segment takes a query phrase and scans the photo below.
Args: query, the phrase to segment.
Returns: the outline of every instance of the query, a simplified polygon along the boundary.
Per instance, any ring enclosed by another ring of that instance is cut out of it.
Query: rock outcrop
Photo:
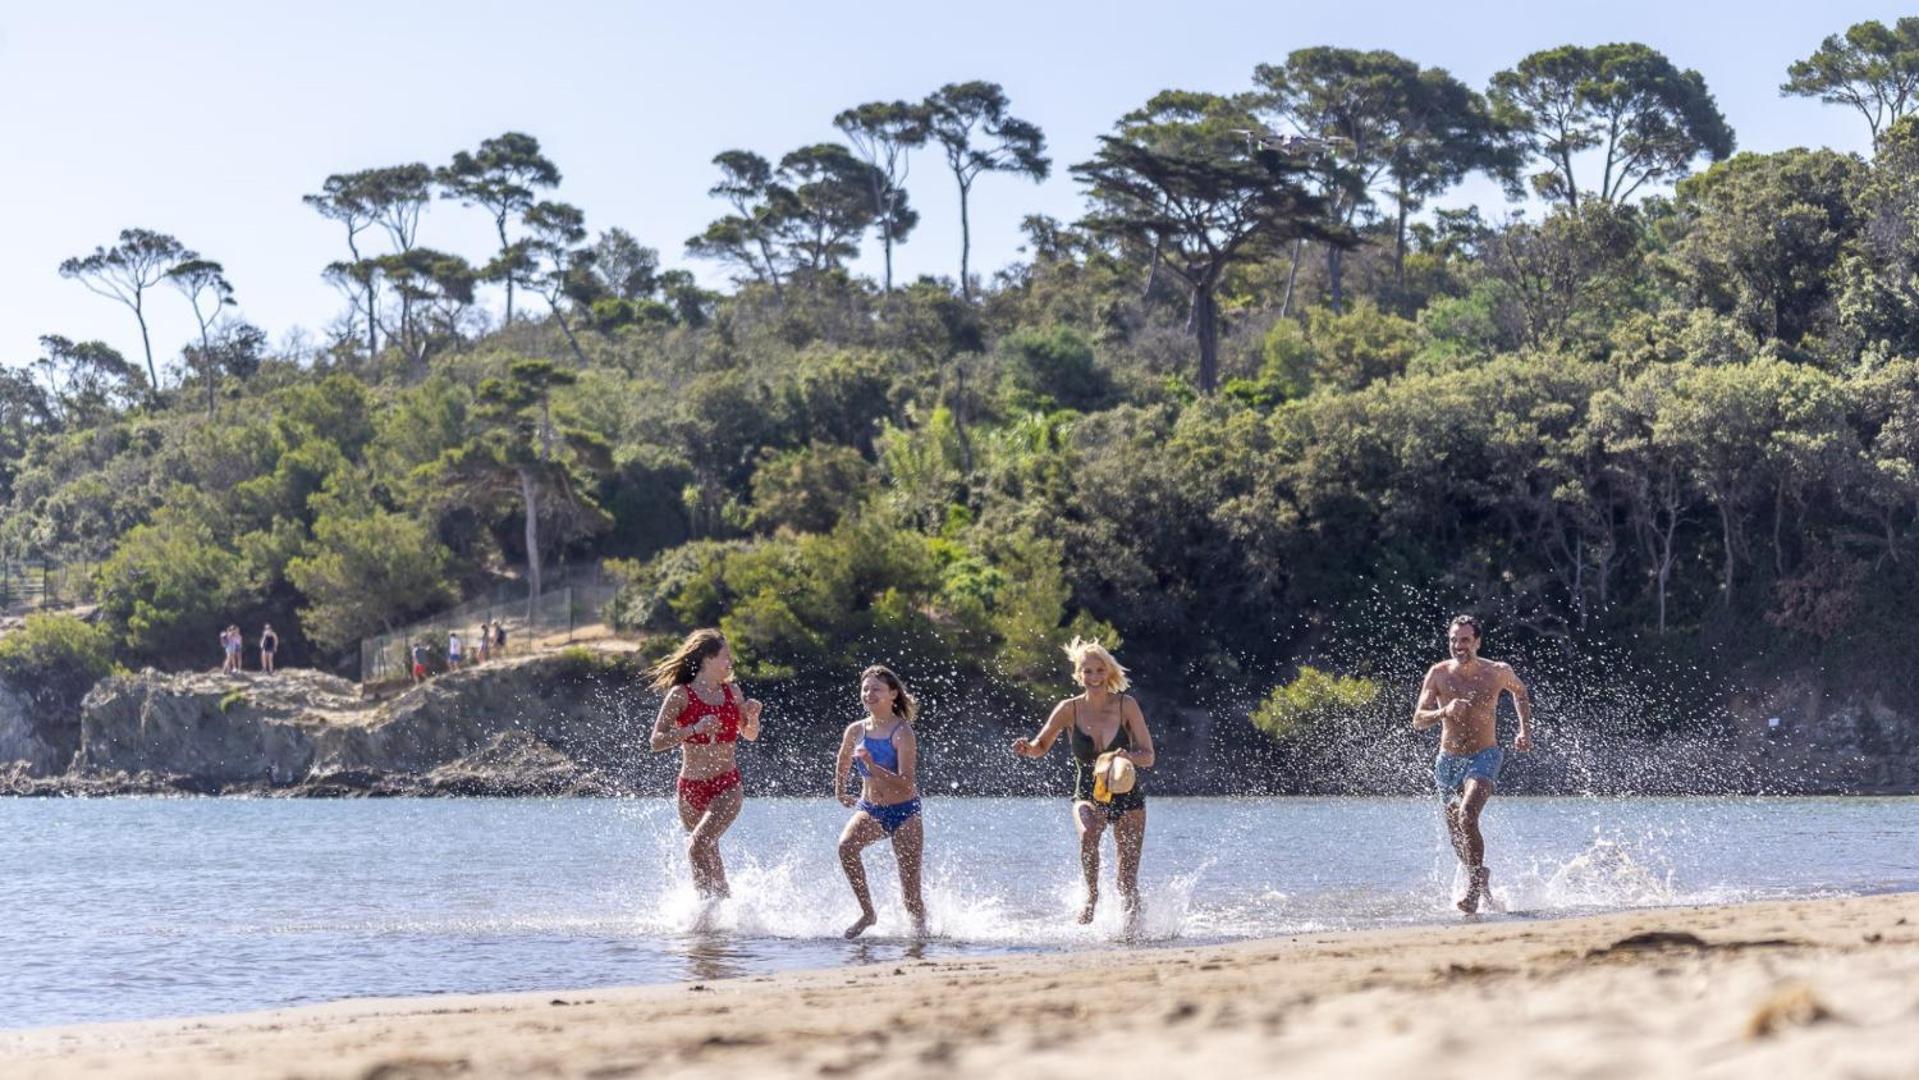
[[[443,676],[385,701],[365,698],[355,683],[309,670],[229,674],[166,674],[149,670],[102,680],[82,703],[80,745],[63,782],[81,792],[116,779],[134,790],[313,795],[553,795],[614,793],[670,763],[641,761],[634,748],[652,714],[615,664],[565,655],[514,661]]]

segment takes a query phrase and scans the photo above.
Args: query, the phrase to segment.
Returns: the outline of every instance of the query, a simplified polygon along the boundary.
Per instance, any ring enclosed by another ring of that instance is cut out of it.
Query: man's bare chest
[[[1474,704],[1482,704],[1495,698],[1499,692],[1500,685],[1496,672],[1482,671],[1470,675],[1442,672],[1435,684],[1442,701],[1462,699]]]

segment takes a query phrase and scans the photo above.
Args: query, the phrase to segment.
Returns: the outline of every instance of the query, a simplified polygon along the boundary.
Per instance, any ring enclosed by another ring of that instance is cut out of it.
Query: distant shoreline
[[[1111,1075],[1233,1073],[1256,1059],[1265,1068],[1351,1076],[1551,1076],[1602,1059],[1627,1076],[1909,1074],[1919,1023],[1910,973],[1919,961],[1919,892],[1819,900],[1643,910],[1569,919],[1501,921],[1334,933],[1222,945],[915,961],[652,987],[350,1001],[271,1012],[0,1032],[0,1066],[10,1075],[53,1078],[137,1074],[148,1077],[547,1076],[705,1075],[814,1076],[829,1074],[993,1076],[1068,1069],[1124,1045],[1106,1067]],[[1125,1017],[1123,1045],[1111,1038],[1116,1017]]]

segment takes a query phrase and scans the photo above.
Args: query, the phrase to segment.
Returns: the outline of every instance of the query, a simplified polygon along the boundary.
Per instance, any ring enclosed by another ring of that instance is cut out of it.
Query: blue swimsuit
[[[863,798],[858,800],[856,809],[867,814],[877,821],[889,836],[922,810],[919,797],[914,797],[904,802],[888,805],[874,804]],[[862,742],[875,764],[895,773],[900,768],[898,747],[893,742],[901,726],[897,723],[887,737],[877,739],[870,736],[862,736]],[[864,762],[854,759],[854,768],[863,778],[870,775]]]

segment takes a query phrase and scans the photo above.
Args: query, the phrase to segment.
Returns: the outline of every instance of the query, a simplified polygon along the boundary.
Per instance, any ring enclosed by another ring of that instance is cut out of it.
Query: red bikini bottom
[[[677,784],[679,797],[696,813],[704,813],[713,800],[730,789],[740,786],[742,782],[741,772],[736,768],[725,773],[702,779],[679,778]]]

